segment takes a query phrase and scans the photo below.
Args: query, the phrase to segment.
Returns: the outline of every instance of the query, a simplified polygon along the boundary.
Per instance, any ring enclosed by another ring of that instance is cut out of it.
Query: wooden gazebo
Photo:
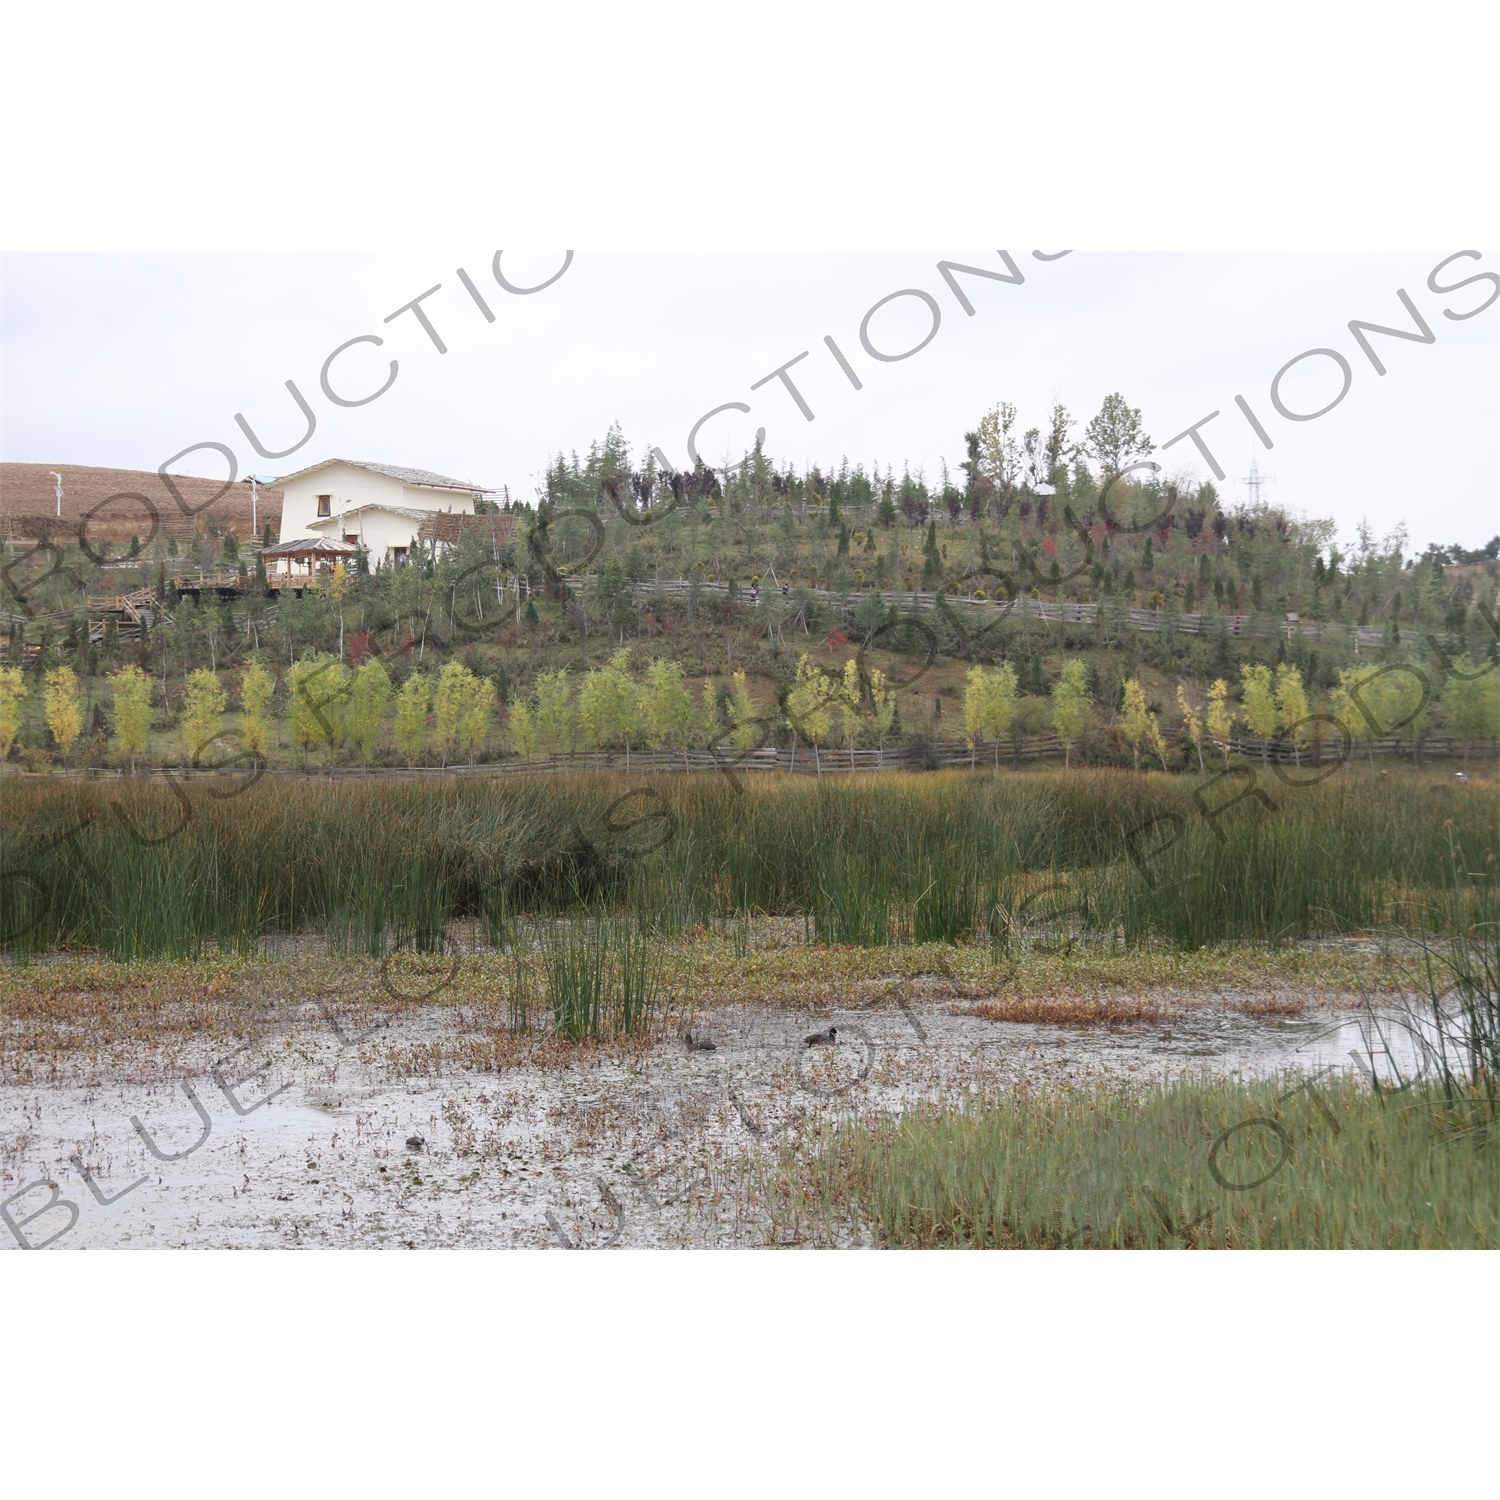
[[[327,582],[336,563],[340,561],[350,562],[360,551],[357,545],[328,538],[305,538],[272,545],[263,549],[260,555],[266,568],[268,586],[273,589],[290,588],[295,590],[316,587]]]

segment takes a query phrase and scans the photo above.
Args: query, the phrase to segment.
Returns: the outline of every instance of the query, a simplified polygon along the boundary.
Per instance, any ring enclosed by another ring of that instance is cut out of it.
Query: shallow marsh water
[[[459,1004],[346,1010],[299,1004],[251,1043],[206,1029],[175,1050],[168,1066],[148,1044],[117,1053],[109,1069],[0,1087],[0,1197],[8,1199],[0,1244],[63,1248],[752,1246],[778,1242],[759,1187],[757,1165],[767,1149],[848,1114],[899,1111],[917,1100],[970,1100],[1006,1090],[1149,1081],[1178,1074],[1250,1075],[1357,1068],[1396,1087],[1428,1066],[1422,1046],[1392,1012],[1374,1026],[1370,1014],[1326,1004],[1321,996],[1224,991],[1199,998],[1161,996],[1161,1020],[1094,1026],[990,1020],[974,1013],[962,986],[938,976],[867,986],[846,1006],[701,1005],[656,1044],[606,1047],[483,1071],[446,1063],[494,1025]],[[689,1053],[675,1032],[687,1023],[717,1050]],[[803,1037],[834,1024],[836,1046],[807,1048]]]

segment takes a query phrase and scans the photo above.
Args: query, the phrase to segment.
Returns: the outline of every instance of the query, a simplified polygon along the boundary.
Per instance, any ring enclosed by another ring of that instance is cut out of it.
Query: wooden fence
[[[1319,643],[1326,638],[1377,649],[1392,642],[1389,629],[1351,626],[1336,622],[1279,618],[1265,614],[1230,614],[1141,609],[1104,602],[1049,601],[1024,597],[1013,600],[999,600],[949,593],[865,590],[834,591],[810,588],[807,592],[814,600],[840,602],[874,596],[888,608],[893,604],[924,613],[933,612],[940,596],[949,608],[984,622],[985,615],[1062,627],[1070,624],[1101,627],[1105,632],[1131,630],[1202,635],[1214,631],[1222,619],[1232,639],[1299,637]],[[694,580],[664,579],[635,584],[635,599],[649,601],[654,595],[671,600],[688,599],[694,587]],[[738,603],[758,607],[774,602],[790,603],[794,597],[783,599],[778,588],[769,584],[753,602],[746,587],[739,588]],[[727,599],[729,584],[721,582],[697,582],[700,598]],[[1406,629],[1399,633],[1403,644],[1419,644],[1434,632]],[[594,575],[579,575],[568,583],[586,593],[595,580]]]
[[[843,604],[868,597],[918,613],[932,614],[940,597],[948,608],[985,628],[1006,616],[1018,622],[1031,621],[1062,630],[1071,625],[1099,628],[1105,641],[1124,631],[1161,632],[1203,635],[1216,631],[1221,620],[1233,639],[1331,640],[1375,650],[1392,643],[1390,629],[1352,626],[1330,621],[1305,621],[1262,614],[1227,614],[1139,609],[1109,602],[1070,602],[1023,598],[1007,601],[947,593],[867,590],[836,591],[813,589],[806,591],[814,600]],[[696,587],[701,600],[727,601],[729,584],[678,579],[659,579],[634,585],[635,600],[688,600]],[[740,587],[737,600],[742,607],[763,608],[773,603],[791,604],[796,596],[783,600],[778,587],[769,584],[754,601],[747,588]],[[597,583],[597,575],[581,574],[567,578],[568,587],[586,596]],[[1431,630],[1402,629],[1399,633],[1403,645],[1420,645],[1435,635]],[[9,629],[24,628],[31,616],[0,608],[0,620]],[[531,592],[525,573],[506,579],[503,591],[528,596]],[[71,619],[76,611],[65,609],[38,614],[35,618]],[[1483,652],[1489,643],[1481,638],[1476,648],[1465,636],[1463,648]],[[283,582],[283,590],[303,588],[304,579]]]
[[[807,745],[740,750],[727,743],[713,750],[631,752],[627,771],[632,776],[701,772],[780,772],[807,775],[933,769],[993,770],[998,761],[993,741],[971,748],[962,740],[874,748],[814,747]],[[481,764],[415,768],[343,766],[261,770],[261,776],[338,780],[367,777],[405,779],[444,777],[487,779],[521,775],[627,773],[625,752],[559,754]],[[1234,738],[1229,741],[1229,753],[1247,765],[1262,761],[1304,767],[1362,760],[1367,756],[1463,760],[1464,743],[1449,736],[1430,736],[1418,743],[1390,736],[1344,748],[1333,733],[1324,742],[1296,750],[1287,743]],[[1064,760],[1065,748],[1056,736],[1037,736],[999,742],[998,765],[1004,770],[1028,761]],[[247,763],[205,769],[178,767],[141,769],[140,776],[196,779],[201,776],[231,776],[242,780],[255,774]],[[38,775],[78,779],[113,778],[129,774],[122,768],[89,768],[31,773],[7,770],[4,777]],[[1473,741],[1471,759],[1500,758],[1500,738]],[[1204,762],[1209,773],[1223,769],[1223,750],[1204,748]],[[1075,745],[1072,760],[1081,769],[1087,762],[1087,746]],[[1160,765],[1143,751],[1142,768]]]

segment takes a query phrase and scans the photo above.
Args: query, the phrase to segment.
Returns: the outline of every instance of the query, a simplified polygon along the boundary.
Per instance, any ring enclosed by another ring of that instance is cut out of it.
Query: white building
[[[372,568],[386,561],[404,563],[425,523],[442,514],[474,515],[474,502],[485,495],[485,487],[422,470],[375,463],[331,459],[275,482],[284,495],[280,534],[283,540],[326,538],[359,546],[367,552]]]

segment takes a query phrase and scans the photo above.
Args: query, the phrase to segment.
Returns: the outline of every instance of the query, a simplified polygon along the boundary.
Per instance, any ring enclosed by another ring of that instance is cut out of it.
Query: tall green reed
[[[864,946],[886,946],[894,940],[892,871],[884,864],[871,864],[835,853],[826,863],[812,909],[817,940],[822,943]]]
[[[553,1030],[558,1036],[574,1041],[647,1031],[656,1019],[662,979],[662,945],[656,932],[637,918],[590,912],[538,925],[538,946],[551,1009]]]
[[[992,929],[996,892],[1010,890],[1013,906],[1063,874],[1082,895],[1070,920],[1079,931],[1192,947],[1233,938],[1267,942],[1388,925],[1414,896],[1441,889],[1449,878],[1448,830],[1469,853],[1472,869],[1493,871],[1496,836],[1491,798],[1414,774],[1378,782],[1341,776],[1299,791],[1275,786],[1272,811],[1252,797],[1209,817],[1192,795],[1201,780],[1111,771],[972,776],[965,773],[810,779],[689,777],[653,783],[629,819],[614,808],[643,789],[611,775],[471,781],[261,782],[228,797],[205,777],[182,786],[4,780],[0,790],[0,941],[18,954],[72,944],[126,957],[196,955],[206,946],[251,950],[266,931],[324,931],[332,950],[377,953],[460,920],[485,917],[501,896],[512,915],[604,909],[633,913],[669,934],[745,911],[806,916],[822,942],[961,941],[975,917]],[[1211,809],[1235,791],[1232,783],[1202,794]]]

